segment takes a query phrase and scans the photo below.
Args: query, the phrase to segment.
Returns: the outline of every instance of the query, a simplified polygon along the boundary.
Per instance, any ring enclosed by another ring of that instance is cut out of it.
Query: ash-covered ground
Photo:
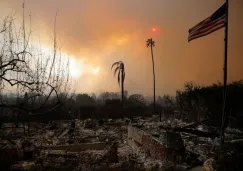
[[[12,123],[6,123],[2,125],[0,146],[1,146],[0,160],[1,166],[4,170],[91,170],[173,170],[194,170],[211,169],[217,167],[218,154],[220,142],[218,129],[204,125],[203,122],[199,123],[186,123],[179,120],[168,120],[160,122],[157,116],[146,118],[139,117],[132,120],[128,119],[118,119],[98,120],[94,119],[63,121],[56,121],[48,124],[34,123],[25,124],[25,126],[21,125],[17,128]],[[240,168],[242,153],[243,132],[240,130],[227,128],[225,140],[225,155],[227,156],[223,163],[234,170]],[[157,140],[162,146],[165,154],[163,159],[154,157],[157,153],[154,155],[149,153],[144,144],[131,143],[128,134],[128,126],[144,131]],[[173,151],[178,148],[176,142],[179,138],[164,136],[167,131],[176,133],[181,136],[183,147],[180,143],[180,148],[185,150],[180,158],[169,158],[172,152],[167,150],[169,148]],[[168,147],[168,139],[173,146]]]

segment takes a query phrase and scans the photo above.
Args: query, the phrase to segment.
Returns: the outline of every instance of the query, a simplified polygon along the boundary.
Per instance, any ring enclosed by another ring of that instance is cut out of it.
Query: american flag
[[[209,17],[199,23],[195,26],[189,30],[189,34],[188,41],[190,42],[191,40],[199,38],[210,34],[224,27],[226,22],[226,14],[227,6],[225,2],[216,12]]]

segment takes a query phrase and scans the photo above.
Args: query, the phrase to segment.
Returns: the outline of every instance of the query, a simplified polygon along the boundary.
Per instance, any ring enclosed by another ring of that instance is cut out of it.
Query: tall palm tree
[[[121,94],[122,103],[122,107],[123,109],[124,101],[124,88],[125,72],[124,63],[121,61],[120,61],[113,63],[113,64],[111,68],[111,71],[114,66],[116,67],[114,72],[114,76],[115,76],[117,72],[118,72],[118,74],[117,76],[119,87],[121,83]],[[121,82],[120,81],[121,79]]]
[[[150,47],[151,49],[152,62],[153,68],[153,78],[154,86],[153,84],[154,88],[154,105],[153,103],[154,107],[154,113],[155,111],[155,76],[154,63],[153,52],[153,48],[155,45],[155,43],[152,38],[151,38],[147,40],[146,43],[147,47]]]

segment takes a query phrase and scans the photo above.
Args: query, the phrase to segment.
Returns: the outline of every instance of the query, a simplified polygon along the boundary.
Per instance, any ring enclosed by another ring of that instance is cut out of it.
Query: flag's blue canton
[[[225,3],[211,16],[210,20],[211,18],[211,21],[213,21],[221,17],[226,14],[227,6],[226,8],[226,3]]]

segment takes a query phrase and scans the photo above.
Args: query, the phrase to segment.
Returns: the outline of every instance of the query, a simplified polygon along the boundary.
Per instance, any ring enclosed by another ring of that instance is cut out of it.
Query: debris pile
[[[73,170],[108,170],[112,169],[123,170],[150,170],[154,169],[165,170],[174,168],[176,166],[182,170],[201,165],[202,167],[206,167],[215,156],[219,145],[219,140],[217,136],[206,136],[211,134],[215,135],[219,134],[213,129],[202,124],[190,123],[185,123],[178,120],[159,122],[158,116],[148,118],[120,119],[112,119],[99,121],[94,119],[63,121],[59,121],[47,124],[31,123],[24,129],[22,127],[18,128],[10,124],[4,124],[1,130],[0,152],[1,158],[0,163],[4,170],[12,169],[13,170],[34,170],[41,169],[46,170],[50,169],[58,170],[62,169]],[[243,136],[243,131],[232,129],[226,129],[226,141],[232,143],[232,141],[241,140]]]

